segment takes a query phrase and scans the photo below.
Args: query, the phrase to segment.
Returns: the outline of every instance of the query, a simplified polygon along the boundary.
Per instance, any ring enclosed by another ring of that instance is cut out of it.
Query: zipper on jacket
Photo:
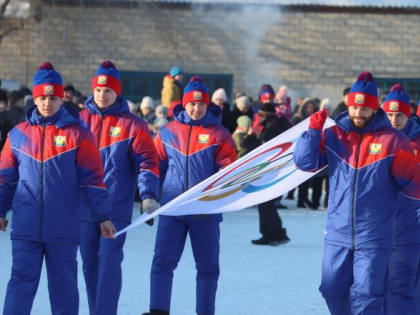
[[[43,127],[41,145],[41,166],[40,164],[41,170],[41,174],[40,179],[41,183],[40,190],[40,199],[41,197],[40,204],[40,229],[39,240],[41,243],[42,239],[43,218],[44,214],[44,154],[45,136],[46,126],[44,122]]]
[[[358,145],[356,151],[356,158],[355,171],[353,179],[352,194],[352,208],[351,217],[352,223],[351,221],[352,229],[352,249],[355,250],[355,193],[357,177],[358,169],[359,156],[360,152],[360,147],[362,142],[363,134],[361,134],[360,137]]]
[[[190,140],[191,138],[192,126],[189,126],[190,129],[189,130],[187,146],[186,167],[186,190],[190,189],[189,188],[189,155]]]
[[[105,116],[100,115],[100,124],[99,129],[97,143],[97,147],[99,151],[100,148],[101,136],[103,127],[104,117]],[[92,222],[95,222],[95,216],[92,210],[91,213],[91,218]]]
[[[103,126],[104,117],[102,115],[100,116],[101,118],[99,130],[98,137],[98,141],[97,146],[99,150],[100,145],[101,137]]]

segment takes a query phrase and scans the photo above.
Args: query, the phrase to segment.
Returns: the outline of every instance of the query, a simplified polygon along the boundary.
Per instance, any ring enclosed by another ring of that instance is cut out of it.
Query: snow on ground
[[[322,253],[323,231],[326,215],[325,211],[298,210],[294,208],[296,201],[286,201],[290,210],[279,211],[292,242],[275,247],[251,245],[250,240],[261,237],[258,230],[258,214],[256,208],[225,214],[224,221],[221,225],[221,255],[220,260],[221,270],[216,305],[216,315],[269,315],[273,314],[292,315],[324,315],[329,313],[318,290],[320,279],[320,265]],[[123,286],[119,306],[119,315],[140,314],[148,309],[149,299],[149,275],[153,252],[156,227],[156,222],[154,227],[143,225],[129,232],[125,248],[125,259],[123,265]],[[188,241],[182,258],[174,277],[171,315],[195,315],[195,266],[189,241]],[[11,244],[8,233],[0,233],[0,314],[3,307],[3,303],[11,266]],[[43,315],[50,314],[46,276],[44,269],[31,315]],[[88,309],[83,276],[79,266],[80,315],[88,314]]]

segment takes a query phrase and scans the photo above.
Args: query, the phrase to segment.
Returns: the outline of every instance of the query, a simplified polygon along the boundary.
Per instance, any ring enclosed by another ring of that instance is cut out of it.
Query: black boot
[[[259,238],[261,239],[251,240],[252,245],[253,244],[258,245],[269,245],[270,242],[266,239],[263,237]]]

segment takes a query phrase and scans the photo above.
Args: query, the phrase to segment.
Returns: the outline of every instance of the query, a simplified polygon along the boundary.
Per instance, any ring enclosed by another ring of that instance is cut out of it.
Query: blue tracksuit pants
[[[325,244],[322,265],[322,277],[320,290],[325,300],[332,315],[379,315],[384,314],[384,300],[386,276],[389,258],[391,253],[391,249],[363,249],[353,250],[343,247]]]
[[[126,237],[125,233],[116,239],[106,239],[102,238],[99,223],[83,220],[81,223],[81,229],[80,250],[83,263],[83,270],[86,286],[90,315],[116,315],[122,284],[122,271],[121,264],[123,260],[123,248]],[[120,230],[130,223],[117,220],[112,220],[117,230]]]
[[[201,315],[213,315],[215,312],[215,301],[219,271],[219,253],[220,225],[221,215],[195,216],[191,215],[174,217],[161,215],[159,219],[153,260],[151,272],[151,290],[150,309],[160,310],[169,312],[170,308],[173,274],[181,257],[184,247],[187,235],[190,235],[191,243],[197,271],[196,284],[196,312]]]
[[[44,259],[45,257],[51,312],[54,315],[74,315],[78,314],[79,304],[79,298],[77,284],[77,242],[40,242],[14,239],[12,242],[12,266],[11,277],[8,283],[3,314],[6,315],[30,315],[33,303],[38,286]]]
[[[387,315],[398,315],[402,314],[407,315],[416,315],[420,314],[420,309],[416,311],[416,300],[417,287],[420,275],[420,246],[399,246],[394,249],[391,255],[388,272],[388,284],[387,307]],[[420,299],[418,295],[417,299]]]

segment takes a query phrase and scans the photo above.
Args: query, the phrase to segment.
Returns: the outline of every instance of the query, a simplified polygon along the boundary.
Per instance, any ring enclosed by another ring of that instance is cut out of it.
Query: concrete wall
[[[110,7],[50,6],[45,3],[42,7],[42,18],[40,22],[31,21],[25,24],[24,29],[5,38],[0,47],[0,78],[17,80],[30,86],[33,73],[41,61],[50,60],[62,74],[66,82],[70,82],[85,93],[89,93],[91,79],[102,60],[110,57],[120,70],[145,71],[166,71],[174,64],[181,66],[187,72],[234,74],[234,89],[241,89],[255,96],[261,84],[270,83],[276,87],[286,83],[295,95],[329,96],[335,101],[339,100],[344,85],[351,84],[361,70],[370,70],[378,77],[420,77],[420,14],[390,13],[385,11],[365,13],[360,10],[351,11],[298,9],[282,11],[280,7],[265,7],[162,5],[141,3],[134,7]]]

